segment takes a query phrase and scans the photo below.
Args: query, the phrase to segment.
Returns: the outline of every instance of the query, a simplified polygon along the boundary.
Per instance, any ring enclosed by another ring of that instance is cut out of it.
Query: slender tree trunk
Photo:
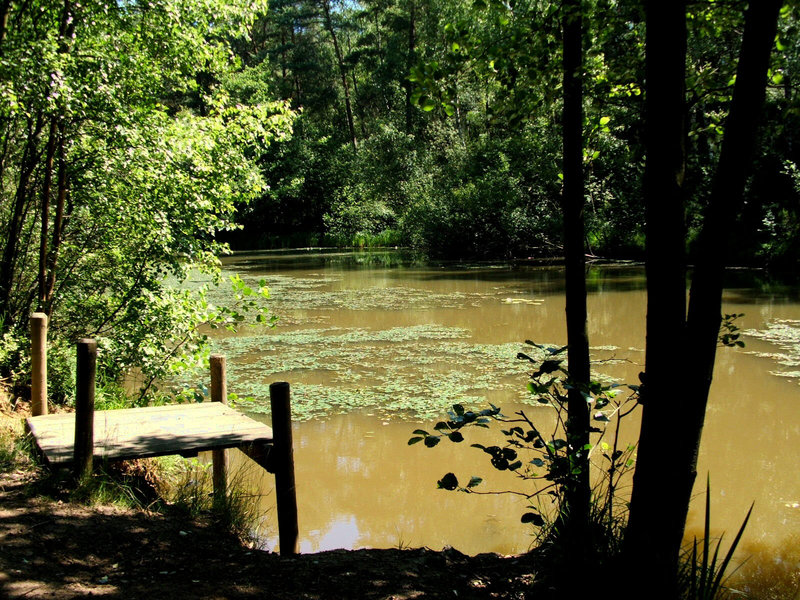
[[[296,93],[296,100],[298,105],[302,105],[303,100],[301,90],[300,79],[298,73],[293,69],[293,76],[295,85]],[[295,27],[292,23],[291,30],[291,41],[293,50],[296,49],[296,38]]]
[[[46,301],[48,241],[48,235],[50,215],[50,200],[54,159],[56,151],[57,117],[51,117],[46,148],[44,179],[42,189],[40,224],[41,230],[40,234],[39,257],[38,290],[38,309],[43,310]]]
[[[280,37],[281,35],[281,68],[283,89],[286,90],[290,87],[286,85],[288,75],[287,70],[286,47],[286,34],[285,29],[281,28]]]
[[[362,139],[367,139],[366,120],[362,104],[359,101],[359,94],[355,70],[355,66],[350,71],[353,89],[354,101],[359,119],[359,126],[362,135]],[[347,39],[348,52],[352,52],[351,40],[348,34]]]
[[[354,152],[357,151],[357,140],[356,136],[348,81],[342,53],[333,24],[330,11],[330,4],[329,0],[322,0],[322,4],[324,13],[325,26],[331,37],[337,62],[345,100],[346,118],[352,147]]]
[[[729,233],[744,204],[744,191],[751,169],[756,143],[757,131],[765,97],[769,59],[777,29],[777,20],[783,0],[762,0],[750,3],[747,13],[734,91],[719,160],[713,183],[710,202],[700,236],[691,289],[687,323],[687,343],[691,368],[686,402],[689,427],[681,437],[689,468],[685,470],[682,493],[687,508],[696,473],[696,465],[708,395],[712,377],[721,320],[722,291],[725,260],[732,243]]]
[[[65,134],[65,125],[63,121],[59,124],[58,147],[59,163],[58,174],[56,211],[53,226],[51,246],[48,257],[46,289],[44,301],[44,311],[49,317],[52,313],[53,301],[56,279],[56,271],[58,263],[58,256],[62,240],[64,216],[67,193],[67,170],[64,144]]]
[[[674,457],[663,449],[665,440],[669,440],[675,427],[674,420],[665,418],[664,408],[672,398],[675,379],[675,349],[684,347],[686,310],[685,221],[683,186],[686,156],[685,142],[686,1],[667,2],[650,0],[646,3],[646,95],[645,100],[646,134],[646,159],[644,189],[647,220],[647,319],[646,372],[640,398],[643,408],[642,421],[627,537],[634,573],[647,573],[650,578],[657,569],[656,576],[661,583],[652,587],[665,590],[665,596],[676,595],[673,574],[677,573],[678,548],[681,541],[683,528],[659,516],[665,508],[677,502],[677,490],[665,475]]]
[[[2,0],[0,3],[0,56],[3,56],[3,46],[6,39],[8,27],[8,22],[12,6],[11,0]]]
[[[44,178],[42,190],[39,256],[38,295],[38,309],[43,312],[50,303],[50,296],[55,275],[47,269],[55,269],[55,263],[50,259],[48,248],[48,238],[50,219],[50,202],[55,154],[58,148],[60,156],[58,189],[59,205],[57,210],[63,216],[62,180],[64,161],[63,151],[64,149],[63,136],[65,129],[62,116],[55,114],[50,117],[50,122],[44,167]],[[64,0],[59,32],[59,53],[63,55],[69,52],[70,42],[74,28],[71,0]],[[54,246],[58,242],[60,235],[60,223],[54,232]],[[55,81],[55,73],[51,78]]]
[[[725,126],[725,136],[700,237],[688,313],[685,317],[685,283],[679,284],[681,266],[674,260],[662,265],[656,255],[677,251],[678,237],[671,233],[658,234],[657,229],[676,226],[680,194],[671,180],[680,173],[680,150],[674,133],[648,137],[648,164],[657,157],[666,162],[648,168],[648,204],[671,201],[673,208],[648,207],[648,219],[662,219],[664,223],[652,222],[648,230],[648,293],[667,293],[672,299],[662,303],[657,299],[648,300],[647,366],[643,390],[643,420],[626,543],[629,556],[636,564],[634,570],[657,598],[675,598],[678,558],[696,472],[696,467],[719,334],[723,277],[729,230],[743,205],[743,193],[755,145],[757,118],[763,106],[769,57],[776,30],[781,0],[766,0],[749,4],[730,113]],[[654,111],[659,101],[658,83],[662,77],[676,78],[678,68],[683,69],[682,55],[674,40],[661,40],[662,48],[672,49],[669,65],[656,66],[658,51],[650,49],[659,35],[676,36],[685,23],[685,12],[671,13],[675,7],[655,1],[648,4],[648,64],[647,104]],[[660,93],[673,95],[667,112],[648,114],[650,134],[667,124],[653,122],[676,117],[677,92],[664,89]],[[674,357],[656,347],[681,348],[680,369]],[[672,198],[659,198],[657,185],[667,186]],[[663,285],[649,280],[663,277],[672,281]],[[665,406],[680,420],[667,418]],[[680,379],[681,394],[671,393]],[[634,584],[631,598],[642,590]]]
[[[406,74],[409,75],[416,59],[416,2],[412,0],[410,5],[409,14],[408,47],[406,63]],[[413,122],[412,89],[412,85],[410,81],[404,80],[405,94],[405,131],[409,136],[412,132]]]
[[[11,0],[3,0],[0,3],[0,57],[3,53],[3,45],[7,36],[8,22],[11,9]]]
[[[566,515],[570,538],[585,548],[590,502],[590,493],[587,445],[589,441],[589,410],[583,393],[587,390],[590,377],[589,351],[587,325],[584,239],[584,184],[583,163],[582,18],[580,0],[568,0],[563,6],[563,76],[564,98],[563,131],[563,185],[562,198],[565,240],[566,312],[569,372],[572,385],[568,393],[567,437],[574,463],[573,468],[580,472],[566,487]]]
[[[5,330],[9,329],[13,324],[14,315],[10,314],[12,302],[12,289],[20,240],[19,238],[29,198],[29,188],[30,180],[39,158],[38,145],[44,121],[40,113],[36,119],[35,123],[30,123],[26,143],[21,160],[20,171],[11,217],[7,231],[8,236],[5,243],[0,261],[0,316]]]

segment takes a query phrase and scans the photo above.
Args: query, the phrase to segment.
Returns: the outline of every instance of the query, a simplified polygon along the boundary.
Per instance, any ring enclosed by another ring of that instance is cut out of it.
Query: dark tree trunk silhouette
[[[563,77],[564,97],[563,130],[563,180],[562,203],[565,243],[566,314],[569,373],[572,386],[568,393],[567,437],[571,453],[580,471],[568,484],[565,491],[565,516],[569,537],[583,544],[587,529],[590,501],[588,453],[584,448],[589,442],[589,412],[584,395],[590,376],[589,351],[587,326],[584,233],[584,184],[583,163],[582,18],[580,1],[570,0],[563,6]]]
[[[645,193],[648,206],[648,320],[646,369],[642,391],[643,418],[626,545],[638,579],[659,598],[675,598],[678,557],[696,473],[696,467],[719,335],[724,267],[731,228],[743,205],[743,194],[755,146],[757,122],[764,100],[769,57],[776,31],[781,0],[766,0],[748,5],[734,91],[710,199],[701,230],[687,316],[685,299],[683,213],[681,191],[683,165],[683,52],[685,24],[685,7],[655,1],[647,3],[647,58],[648,162]]]

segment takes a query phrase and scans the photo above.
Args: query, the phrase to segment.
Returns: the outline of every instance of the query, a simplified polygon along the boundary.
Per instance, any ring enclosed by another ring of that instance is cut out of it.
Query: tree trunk
[[[44,304],[44,311],[49,317],[52,312],[59,250],[61,246],[67,190],[67,169],[64,145],[65,131],[65,125],[63,121],[59,124],[58,147],[59,161],[56,211],[53,226],[51,246],[48,258],[46,288]]]
[[[44,170],[44,180],[42,188],[42,193],[40,221],[39,271],[38,276],[38,310],[43,310],[46,301],[47,277],[48,235],[50,215],[50,199],[54,158],[56,150],[57,117],[51,117],[47,143]]]
[[[323,0],[322,3],[324,14],[325,26],[331,37],[340,74],[340,78],[345,99],[346,118],[351,142],[354,152],[357,151],[357,145],[349,86],[347,79],[343,57],[336,33],[334,29],[330,12],[330,4],[329,0]]]
[[[680,328],[670,331],[669,323],[677,322],[679,295],[685,295],[685,286],[678,292],[678,264],[665,264],[666,272],[655,272],[656,252],[674,252],[674,247],[656,248],[655,243],[677,244],[671,233],[662,241],[652,227],[648,229],[648,293],[668,293],[672,298],[668,305],[648,300],[648,311],[660,309],[663,313],[648,314],[648,341],[646,374],[643,391],[644,413],[626,543],[629,557],[638,563],[634,571],[659,598],[675,598],[678,557],[696,473],[696,467],[719,334],[723,278],[729,231],[743,204],[743,194],[756,139],[756,116],[760,114],[764,99],[769,56],[776,31],[781,0],[765,0],[749,4],[731,108],[726,124],[720,159],[713,182],[711,199],[701,231],[687,319],[683,317]],[[651,59],[650,35],[677,35],[676,27],[685,27],[685,13],[673,14],[669,22],[663,11],[673,9],[666,3],[651,2],[648,6],[648,63]],[[671,167],[661,166],[662,174],[675,173],[677,153],[674,141],[649,137],[648,142],[648,162],[662,150],[652,147],[666,144],[672,155]],[[662,65],[657,77],[648,80],[648,108],[659,101],[651,87],[662,77],[675,77]],[[674,280],[670,288],[650,287],[650,278],[668,277]],[[672,210],[654,207],[647,219],[667,219]],[[654,347],[681,348],[682,354],[679,369],[675,357]],[[678,69],[678,50],[667,41],[661,41],[674,52],[672,70]],[[679,422],[667,417],[666,406],[670,401],[670,413],[679,416]],[[663,115],[651,114],[648,121],[670,118]],[[681,394],[671,393],[680,377]],[[656,190],[647,204],[657,201]],[[650,185],[657,186],[657,179],[648,179]]]
[[[570,538],[585,549],[590,503],[588,452],[584,449],[589,442],[589,411],[583,392],[587,391],[590,375],[589,350],[587,325],[584,236],[584,206],[582,78],[582,18],[580,0],[570,0],[564,3],[563,30],[563,76],[564,98],[563,131],[563,185],[562,198],[565,242],[566,314],[569,374],[572,385],[568,393],[567,437],[574,465],[580,472],[567,486],[565,493],[565,510]]]
[[[689,426],[681,437],[689,468],[684,470],[683,495],[687,511],[696,472],[696,464],[709,389],[711,383],[721,320],[722,291],[725,260],[732,242],[729,233],[744,204],[744,192],[756,145],[756,135],[765,97],[769,59],[777,29],[777,20],[783,0],[762,0],[750,3],[747,13],[735,86],[720,156],[712,187],[711,198],[699,239],[698,252],[692,283],[687,323],[687,343],[691,370],[686,404]]]
[[[12,290],[15,273],[15,266],[20,242],[19,238],[29,198],[29,183],[39,158],[38,145],[44,121],[40,113],[36,119],[35,123],[30,123],[27,138],[20,165],[20,172],[10,221],[7,230],[7,236],[0,261],[0,320],[4,331],[9,329],[13,326],[12,301]]]
[[[296,69],[292,69],[296,92],[296,104],[302,106],[303,99],[301,91],[300,79]],[[291,29],[291,40],[293,51],[296,49],[296,39],[295,26],[296,25],[292,24]]]
[[[0,57],[3,53],[3,47],[7,34],[9,17],[11,10],[11,0],[2,0],[0,3]]]
[[[412,0],[409,11],[408,48],[406,62],[406,74],[409,75],[416,59],[416,2]],[[405,132],[408,136],[412,133],[413,121],[413,106],[411,101],[413,88],[411,82],[406,79],[404,82],[405,92]]]
[[[670,495],[676,491],[673,485],[664,485],[665,470],[671,469],[672,455],[664,451],[665,440],[671,439],[675,424],[673,419],[666,418],[664,409],[672,398],[675,381],[675,349],[684,347],[686,309],[685,220],[683,185],[686,156],[685,94],[686,8],[685,1],[666,2],[651,0],[646,3],[646,159],[644,189],[647,220],[647,316],[646,373],[640,396],[643,409],[637,461],[626,541],[629,545],[631,560],[636,562],[631,572],[648,572],[658,568],[657,577],[671,590],[666,595],[675,595],[673,576],[677,571],[678,550],[683,529],[676,529],[676,523],[661,518],[661,514],[678,500]]]
[[[50,122],[44,168],[44,178],[42,190],[39,257],[38,294],[38,310],[44,311],[50,316],[49,305],[55,278],[55,263],[48,250],[48,234],[50,218],[50,199],[52,186],[53,168],[57,148],[59,153],[58,197],[57,218],[58,223],[53,232],[53,247],[51,251],[55,250],[60,242],[61,228],[61,221],[63,217],[64,169],[64,142],[63,137],[65,130],[63,117],[55,113],[50,118]],[[74,31],[74,22],[70,0],[64,0],[62,15],[59,30],[59,54],[69,53],[70,40]],[[51,79],[55,81],[55,74],[51,74]]]

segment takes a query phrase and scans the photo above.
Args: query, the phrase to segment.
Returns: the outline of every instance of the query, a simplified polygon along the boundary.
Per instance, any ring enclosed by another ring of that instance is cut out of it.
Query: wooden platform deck
[[[188,405],[179,405],[100,411],[94,412],[94,457],[100,460],[115,460],[141,458],[178,454],[190,456],[202,451],[239,447],[263,447],[273,442],[273,433],[271,428],[219,402],[208,402]],[[48,464],[59,466],[71,464],[73,460],[75,421],[75,413],[61,413],[27,418],[27,426]]]

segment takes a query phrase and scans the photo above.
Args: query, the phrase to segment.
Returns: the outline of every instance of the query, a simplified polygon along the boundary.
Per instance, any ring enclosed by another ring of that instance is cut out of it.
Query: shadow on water
[[[400,271],[398,277],[407,277],[410,270],[417,278],[429,281],[444,280],[501,281],[521,276],[534,282],[541,283],[554,292],[564,292],[563,269],[557,260],[544,262],[512,261],[471,261],[430,259],[423,252],[401,248],[371,249],[358,250],[333,248],[294,249],[238,252],[223,260],[224,264],[235,265],[237,269],[262,272],[286,272],[333,269],[351,271],[380,268]],[[734,268],[725,272],[726,299],[739,303],[751,303],[771,300],[800,301],[800,274],[791,272],[773,273],[762,269]],[[610,291],[632,291],[646,289],[643,266],[626,263],[589,264],[586,275],[588,293]]]
[[[386,275],[400,279],[412,278],[428,282],[447,281],[505,282],[511,279],[523,279],[537,285],[540,292],[557,294],[564,292],[564,270],[560,264],[531,263],[524,261],[504,262],[446,261],[429,259],[422,253],[404,249],[350,250],[313,248],[305,249],[239,252],[223,260],[225,265],[241,270],[263,274],[272,272],[283,273],[333,269],[346,272],[364,270],[387,269]],[[587,269],[587,289],[589,293],[612,291],[632,291],[644,289],[645,283],[641,266],[633,266],[629,263],[591,266]]]

